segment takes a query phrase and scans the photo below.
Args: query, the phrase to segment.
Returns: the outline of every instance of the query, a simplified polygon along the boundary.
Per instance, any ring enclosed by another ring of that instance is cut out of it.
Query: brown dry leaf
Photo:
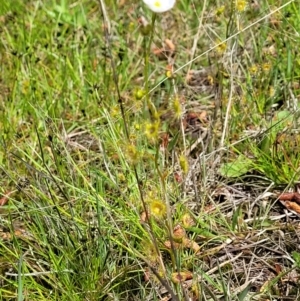
[[[289,210],[291,210],[297,213],[298,214],[300,214],[300,205],[295,202],[289,201],[281,201],[282,204]]]

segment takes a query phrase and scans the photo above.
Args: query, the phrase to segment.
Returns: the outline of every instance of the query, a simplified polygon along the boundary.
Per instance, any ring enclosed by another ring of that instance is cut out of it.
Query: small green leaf
[[[300,253],[299,253],[295,251],[293,251],[292,254],[293,259],[294,259],[296,264],[299,269],[300,266]]]
[[[238,300],[241,301],[247,300],[245,299],[248,297],[248,293],[251,287],[251,284],[249,284],[238,296]]]
[[[242,155],[240,155],[234,162],[226,163],[222,164],[219,171],[222,176],[225,177],[231,178],[238,177],[246,173],[251,169],[252,161],[244,156]]]
[[[172,139],[168,145],[168,151],[172,151],[174,148],[178,140],[179,136],[179,130]]]
[[[189,231],[195,233],[201,236],[209,239],[217,237],[216,235],[205,229],[203,229],[195,227],[190,227],[186,229]]]

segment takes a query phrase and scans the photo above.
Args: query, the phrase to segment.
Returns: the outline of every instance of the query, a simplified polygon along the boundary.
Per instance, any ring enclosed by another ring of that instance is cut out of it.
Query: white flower
[[[176,0],[143,0],[146,5],[154,12],[158,13],[162,13],[167,11],[173,8],[174,4],[175,4]]]

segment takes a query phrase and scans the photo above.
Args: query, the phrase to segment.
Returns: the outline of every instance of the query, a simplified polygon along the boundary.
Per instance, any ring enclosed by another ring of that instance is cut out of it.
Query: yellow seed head
[[[257,65],[253,65],[248,69],[250,73],[250,74],[255,75],[258,71],[258,66]]]
[[[134,22],[130,22],[128,26],[128,30],[129,32],[133,32],[135,30],[136,24]]]
[[[175,97],[175,98],[172,103],[172,109],[174,114],[176,118],[177,119],[181,119],[183,113],[182,111],[182,107],[180,101],[178,97]]]
[[[235,6],[237,11],[240,12],[246,11],[245,10],[247,6],[247,1],[243,0],[236,0]]]
[[[146,91],[143,89],[137,89],[136,91],[135,89],[134,95],[137,100],[141,100],[146,94]]]
[[[271,64],[269,63],[266,63],[262,64],[262,70],[266,72],[268,72],[271,68]]]
[[[216,15],[219,16],[224,13],[225,9],[225,8],[224,4],[223,6],[217,8],[215,12]]]
[[[149,207],[151,215],[158,219],[162,219],[166,214],[166,205],[160,200],[152,200],[149,205]]]
[[[158,121],[157,121],[150,123],[146,123],[145,128],[145,134],[147,138],[151,140],[155,140],[155,142],[158,138],[159,128],[160,122]]]
[[[119,106],[115,105],[117,106],[114,106],[112,107],[110,113],[111,111],[111,117],[114,117],[112,118],[119,116],[120,116]]]
[[[221,43],[221,41],[218,41],[215,43],[219,45],[216,47],[216,51],[218,54],[222,54],[226,51],[227,45],[226,47],[226,43]]]
[[[274,87],[272,86],[270,86],[269,91],[269,96],[272,97],[274,96],[276,91]]]
[[[189,170],[189,164],[187,159],[184,155],[180,155],[179,162],[181,168],[184,174],[187,174]]]
[[[126,178],[124,174],[122,173],[118,173],[118,175],[117,176],[119,181],[121,182],[125,182]]]
[[[139,153],[135,145],[131,144],[130,144],[125,147],[125,152],[126,156],[130,163],[131,162],[133,164],[137,164],[139,160]]]
[[[147,240],[143,240],[141,243],[142,249],[144,254],[149,261],[150,262],[153,264],[157,262],[159,258],[157,252],[153,243]]]

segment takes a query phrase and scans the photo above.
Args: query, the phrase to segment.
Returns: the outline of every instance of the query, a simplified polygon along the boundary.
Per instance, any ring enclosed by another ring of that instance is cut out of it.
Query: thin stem
[[[147,104],[150,116],[155,118],[156,114],[156,109],[150,99],[149,82],[149,75],[150,65],[149,61],[151,50],[151,45],[153,40],[156,15],[154,12],[152,15],[152,20],[151,27],[150,36],[145,36],[143,41],[144,45],[144,66],[145,64],[144,71],[145,88],[146,94],[145,96],[146,100],[146,104]]]

